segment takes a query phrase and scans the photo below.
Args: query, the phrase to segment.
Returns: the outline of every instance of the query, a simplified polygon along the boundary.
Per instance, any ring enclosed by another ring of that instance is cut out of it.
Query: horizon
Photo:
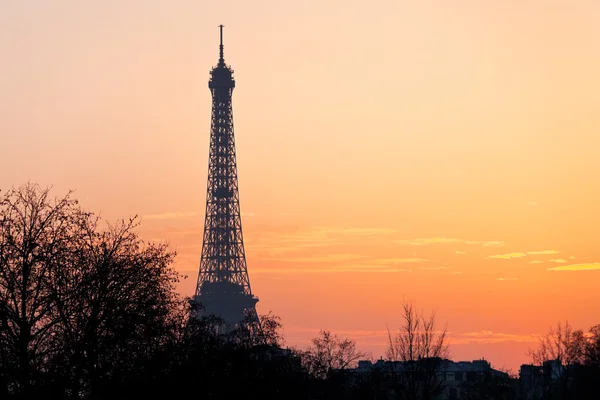
[[[410,299],[426,312],[436,310],[439,325],[448,324],[451,358],[456,361],[486,359],[496,368],[508,367],[514,372],[530,359],[526,353],[551,326],[567,320],[577,329],[588,330],[600,312],[598,239],[595,197],[600,191],[600,145],[597,134],[600,118],[595,106],[600,103],[600,45],[593,39],[600,34],[600,4],[591,0],[572,5],[537,2],[504,5],[461,0],[451,6],[441,1],[378,2],[379,8],[356,1],[292,5],[264,0],[262,9],[240,1],[204,6],[186,0],[173,5],[136,1],[83,4],[71,0],[58,6],[49,1],[0,5],[0,49],[6,60],[1,66],[0,125],[5,143],[0,153],[0,190],[30,182],[52,187],[58,197],[72,188],[85,209],[102,214],[108,221],[140,214],[143,239],[167,241],[177,252],[176,269],[189,277],[178,285],[182,296],[194,294],[202,244],[211,106],[208,77],[219,56],[218,24],[223,23],[225,61],[236,72],[233,102],[242,220],[250,280],[260,314],[271,311],[282,318],[287,345],[304,347],[322,328],[355,340],[360,349],[384,357],[388,330],[399,324],[401,300]]]

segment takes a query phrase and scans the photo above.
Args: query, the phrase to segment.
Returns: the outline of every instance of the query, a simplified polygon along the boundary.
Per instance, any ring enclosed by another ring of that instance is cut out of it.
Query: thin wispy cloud
[[[465,241],[456,238],[436,237],[433,238],[420,238],[408,240],[399,240],[395,241],[396,243],[415,246],[421,246],[434,244],[455,243],[460,243]]]
[[[530,251],[525,253],[521,252],[517,252],[505,254],[500,254],[488,256],[488,258],[497,259],[506,259],[521,258],[526,257],[530,255],[553,255],[561,253],[556,250],[539,250],[537,251]],[[534,262],[529,262],[532,263]]]
[[[496,332],[488,330],[464,332],[447,332],[451,344],[461,345],[468,344],[493,344],[511,342],[537,343],[540,336],[539,334],[524,334],[514,333]],[[385,344],[390,331],[381,329],[375,330],[362,330],[336,330],[336,333],[345,337],[360,338],[361,341],[368,338]],[[302,337],[311,337],[317,335],[321,329],[316,327],[312,328],[308,327],[294,326],[284,330],[292,335],[302,335]],[[390,321],[390,327],[393,334],[397,328],[394,328],[398,321]]]
[[[267,232],[253,238],[252,242],[246,242],[246,247],[254,251],[259,251],[263,250],[272,256],[276,256],[290,252],[301,250],[331,246],[340,242],[329,236],[322,230],[312,229],[314,230],[305,230],[285,233],[275,232]]]
[[[364,337],[368,336],[370,337],[372,336],[386,338],[388,337],[388,330],[366,330],[362,329],[354,330],[349,330],[339,329],[341,330],[336,330],[336,334],[350,337],[359,336]],[[290,332],[299,333],[308,333],[316,335],[324,328],[311,328],[296,326],[294,327],[286,328],[286,331]]]
[[[335,333],[341,337],[347,337],[359,341],[361,345],[366,345],[372,348],[380,348],[384,349],[388,346],[387,342],[389,333],[388,330],[378,329],[380,330],[352,329],[335,329]],[[289,343],[294,343],[295,345],[306,346],[310,345],[310,338],[317,336],[324,327],[310,327],[295,326],[283,328],[286,334],[286,341]]]
[[[538,203],[533,201],[529,201],[528,203],[527,201],[527,205],[532,206],[538,206]]]
[[[474,244],[481,245],[485,247],[500,247],[504,246],[504,242],[500,241],[468,241],[464,243],[470,244]]]
[[[421,246],[440,244],[461,243],[470,244],[481,245],[485,247],[497,247],[504,246],[504,243],[500,241],[472,241],[458,238],[436,237],[430,238],[421,238],[406,240],[397,240],[394,242],[402,245]]]
[[[553,255],[558,254],[561,252],[554,250],[545,250],[541,251],[532,251],[526,253],[529,255]]]
[[[427,259],[417,258],[391,258],[389,259],[382,259],[374,260],[373,262],[377,264],[394,264],[413,263],[417,263],[429,261]]]
[[[483,344],[487,344],[509,342],[536,342],[540,339],[538,334],[519,334],[496,332],[485,330],[482,331],[459,333],[450,332],[449,335],[453,344],[470,344],[474,343]]]
[[[341,273],[409,273],[413,270],[402,268],[387,268],[379,266],[366,266],[361,265],[357,266],[344,266],[316,268],[283,268],[279,267],[273,268],[256,267],[251,270],[251,274],[267,274],[280,275],[303,274],[318,274]]]
[[[366,260],[370,258],[363,255],[355,254],[326,254],[328,255],[317,256],[295,257],[292,256],[288,257],[264,257],[260,260],[267,261],[287,262],[300,263],[314,263],[343,262],[355,262],[361,260]]]
[[[168,220],[188,218],[195,217],[201,214],[198,212],[166,212],[164,213],[156,214],[152,214],[146,215],[141,218],[144,220]]]
[[[512,277],[508,278],[497,278],[498,281],[516,281],[521,279],[519,278]]]
[[[534,261],[529,261],[529,264],[540,264],[544,262],[540,260],[532,260]]]
[[[439,270],[444,270],[449,268],[445,266],[439,266],[437,267],[420,267],[421,270],[426,270],[430,271]]]
[[[156,214],[143,215],[142,219],[147,220],[175,220],[195,217],[204,215],[204,212],[194,211],[189,211],[187,212],[167,212]],[[253,212],[241,212],[241,217],[253,217],[257,214]]]
[[[600,270],[600,262],[594,262],[590,263],[574,264],[568,265],[564,265],[551,268],[547,269],[550,271],[581,271]]]
[[[338,245],[346,245],[351,242],[363,240],[364,236],[386,236],[397,232],[393,229],[381,228],[346,228],[324,227],[312,227],[307,229],[299,229],[289,232],[281,232],[277,231],[263,232],[253,238],[252,243],[248,243],[248,248],[257,251],[264,251],[271,256],[278,256],[287,253],[309,248],[315,248],[332,247]]]
[[[456,250],[456,254],[461,255],[463,255],[467,253],[459,250]]]
[[[567,260],[563,259],[552,259],[548,261],[551,261],[549,262],[560,263],[567,263]]]
[[[510,253],[506,254],[500,254],[489,256],[488,257],[488,258],[497,259],[509,259],[526,257],[527,255],[524,253]]]
[[[328,234],[356,235],[382,235],[392,234],[398,231],[394,229],[382,228],[322,228]]]
[[[340,263],[344,263],[344,268],[350,268],[354,269],[361,268],[386,268],[401,264],[410,264],[427,262],[427,259],[406,257],[404,258],[378,258],[362,254],[348,253],[338,253],[318,254],[306,256],[292,253],[288,254],[271,254],[259,258],[263,261],[275,262],[283,264],[318,264],[319,268],[331,268],[332,265],[336,265]]]

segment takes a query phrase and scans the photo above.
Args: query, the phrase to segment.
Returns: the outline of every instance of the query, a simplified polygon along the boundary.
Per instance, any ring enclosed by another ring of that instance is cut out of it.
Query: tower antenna
[[[220,45],[219,47],[220,51],[219,64],[220,66],[224,66],[225,65],[224,60],[223,41],[223,29],[224,25],[220,24],[222,25],[219,25],[220,31]]]

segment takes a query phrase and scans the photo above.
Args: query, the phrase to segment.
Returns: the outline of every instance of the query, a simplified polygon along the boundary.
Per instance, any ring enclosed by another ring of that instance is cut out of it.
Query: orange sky
[[[539,334],[557,321],[567,319],[578,329],[600,322],[600,266],[597,201],[600,190],[600,41],[600,3],[594,0],[483,1],[479,0],[269,1],[153,1],[113,0],[100,2],[25,0],[0,3],[0,134],[0,189],[31,181],[54,186],[57,195],[73,187],[84,206],[110,219],[138,214],[142,217],[141,234],[148,239],[168,240],[179,253],[177,268],[190,277],[181,284],[182,294],[193,294],[201,246],[210,123],[208,72],[218,59],[218,24],[225,24],[225,59],[235,70],[234,112],[244,232],[252,289],[260,297],[259,312],[271,310],[282,318],[289,345],[303,345],[322,327],[353,338],[376,358],[384,354],[386,329],[397,325],[401,298],[414,299],[421,308],[438,310],[439,321],[448,323],[453,359],[487,358],[496,366],[517,369]]]

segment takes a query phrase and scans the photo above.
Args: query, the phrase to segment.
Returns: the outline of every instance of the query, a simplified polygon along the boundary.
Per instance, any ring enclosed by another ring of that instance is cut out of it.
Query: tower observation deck
[[[224,62],[223,41],[223,26],[220,24],[220,47],[218,64],[212,68],[208,85],[212,95],[212,108],[206,206],[203,240],[198,279],[193,301],[201,305],[201,315],[214,315],[223,321],[217,329],[224,334],[236,328],[248,329],[255,338],[262,332],[256,309],[257,299],[252,293],[247,268],[242,231],[232,108],[232,95],[235,84],[232,69]]]

